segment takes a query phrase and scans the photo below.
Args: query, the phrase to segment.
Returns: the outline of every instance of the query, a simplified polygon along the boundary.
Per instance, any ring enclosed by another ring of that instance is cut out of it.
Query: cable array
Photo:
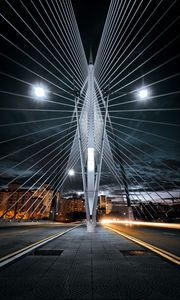
[[[166,198],[174,199],[179,197],[179,189],[178,160],[179,138],[178,134],[179,120],[178,115],[179,107],[178,103],[179,91],[178,85],[179,71],[177,66],[179,62],[179,54],[177,45],[179,41],[178,27],[179,19],[177,12],[177,1],[167,2],[162,0],[155,4],[153,1],[124,1],[112,0],[110,5],[95,62],[95,79],[100,91],[106,90],[110,84],[110,95],[108,111],[109,116],[106,130],[112,152],[116,163],[112,170],[122,173],[117,167],[122,159],[126,173],[130,194],[132,190],[135,195],[142,192],[146,194],[153,193],[156,199],[163,202],[162,191],[166,192]],[[139,92],[144,89],[149,95],[144,99],[139,97]],[[102,96],[99,92],[97,100],[102,101]],[[101,112],[106,112],[101,104]],[[107,163],[107,156],[104,152],[104,158]],[[109,158],[109,166],[113,159]],[[141,201],[137,198],[137,202]]]
[[[2,47],[1,48],[0,58],[2,62],[0,74],[2,84],[0,92],[2,101],[0,110],[1,118],[1,150],[0,161],[1,166],[0,175],[5,187],[19,181],[19,187],[9,194],[7,209],[1,217],[8,216],[8,212],[15,208],[14,218],[18,215],[31,213],[31,218],[35,211],[45,211],[51,207],[52,201],[44,206],[46,197],[49,192],[46,188],[48,184],[52,190],[59,191],[66,176],[66,169],[73,143],[74,135],[76,135],[75,104],[74,99],[74,86],[83,92],[87,76],[87,62],[81,40],[72,5],[70,1],[27,1],[20,0],[17,4],[6,0],[2,4],[0,19],[2,29],[0,37]],[[47,96],[42,99],[35,97],[33,90],[36,85],[41,86],[47,90]],[[77,149],[73,159],[67,166],[72,167],[79,159],[79,155]],[[19,190],[25,192],[11,205],[11,199],[16,196]],[[37,198],[34,192],[28,198],[29,192],[38,189],[40,191]],[[80,102],[79,107],[83,106]]]
[[[178,115],[179,107],[178,102],[179,92],[178,81],[180,73],[178,69],[179,55],[177,44],[180,36],[177,31],[179,20],[176,0],[170,2],[162,0],[157,3],[153,1],[111,0],[95,61],[88,64],[72,4],[70,0],[30,1],[21,0],[17,3],[3,0],[0,14],[0,25],[2,29],[0,35],[1,50],[0,89],[1,100],[0,115],[1,144],[0,165],[0,178],[4,188],[16,181],[20,182],[20,190],[26,189],[25,193],[11,205],[11,200],[18,190],[13,191],[8,198],[10,204],[0,217],[5,217],[14,208],[14,219],[19,213],[23,219],[27,213],[32,217],[37,213],[42,214],[52,206],[56,193],[70,191],[72,182],[68,174],[70,169],[75,168],[79,178],[73,181],[77,184],[81,177],[85,198],[87,198],[86,181],[85,176],[87,169],[88,137],[93,131],[96,169],[94,199],[96,199],[101,188],[109,186],[104,173],[110,172],[114,181],[108,188],[112,191],[118,189],[122,202],[126,202],[128,196],[138,215],[137,205],[141,202],[147,214],[154,218],[155,210],[154,206],[158,201],[165,204],[169,203],[161,194],[165,192],[168,199],[174,200],[179,197],[178,162],[179,138],[178,134],[179,120]],[[34,91],[37,86],[44,89],[45,97],[35,95]],[[48,193],[47,184],[52,187],[51,201],[44,205]],[[37,198],[35,192],[25,199],[29,192],[38,188],[39,192]],[[89,71],[93,67],[93,76],[90,81]],[[140,92],[146,93],[145,97]],[[151,206],[146,206],[147,201]]]

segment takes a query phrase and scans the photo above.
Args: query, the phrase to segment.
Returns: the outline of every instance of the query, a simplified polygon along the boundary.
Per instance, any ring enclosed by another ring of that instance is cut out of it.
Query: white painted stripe
[[[43,239],[33,244],[21,249],[10,254],[0,258],[0,268],[1,268],[10,263],[25,255],[39,247],[57,238],[74,229],[82,225],[80,224],[76,226],[58,234],[55,234],[51,236],[48,238]]]

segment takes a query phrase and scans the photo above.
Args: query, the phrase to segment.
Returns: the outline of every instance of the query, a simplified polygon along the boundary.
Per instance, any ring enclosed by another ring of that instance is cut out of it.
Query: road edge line
[[[42,246],[47,243],[61,236],[78,227],[82,225],[83,224],[78,224],[78,225],[63,232],[59,233],[57,233],[47,238],[45,238],[32,244],[14,252],[0,258],[0,268],[1,268],[25,255],[30,252],[41,246]]]
[[[174,258],[174,254],[171,253],[159,248],[145,242],[130,236],[110,227],[105,225],[104,227],[109,229],[130,240],[146,248],[147,248],[153,252],[157,253],[160,257],[161,256],[177,265],[180,265],[180,260],[179,256],[178,259]]]

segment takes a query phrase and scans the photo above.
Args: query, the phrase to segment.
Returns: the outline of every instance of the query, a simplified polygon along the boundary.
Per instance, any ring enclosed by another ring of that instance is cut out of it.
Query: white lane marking
[[[25,255],[39,247],[42,246],[47,243],[57,238],[74,229],[82,225],[80,224],[76,226],[58,234],[54,234],[54,235],[48,238],[43,239],[35,243],[24,248],[14,252],[5,256],[0,258],[0,268],[1,268],[6,265],[19,258]]]

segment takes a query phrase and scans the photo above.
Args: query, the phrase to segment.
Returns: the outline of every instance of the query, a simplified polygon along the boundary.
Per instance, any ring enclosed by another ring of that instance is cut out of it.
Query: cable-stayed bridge
[[[170,300],[179,299],[180,294],[179,281],[180,250],[179,231],[180,227],[179,150],[179,27],[179,13],[177,0],[45,0],[0,0],[0,213],[0,300],[52,300],[73,300],[126,299]],[[106,203],[112,204],[112,212],[107,214]],[[81,212],[81,218],[74,218],[76,212]],[[70,222],[67,216],[74,214]]]
[[[53,187],[54,195],[49,203],[49,208],[57,191],[67,191],[72,183],[69,178],[69,172],[73,170],[81,175],[81,183],[77,190],[82,189],[85,199],[88,230],[93,230],[96,222],[96,212],[98,197],[101,188],[107,188],[111,180],[110,194],[118,192],[129,208],[129,217],[132,218],[132,204],[149,202],[151,206],[158,201],[167,204],[166,199],[179,199],[178,172],[178,149],[179,145],[178,128],[178,101],[179,89],[178,84],[179,72],[178,68],[179,54],[177,45],[179,38],[178,29],[177,1],[161,1],[157,4],[153,1],[125,1],[111,0],[102,34],[97,50],[87,60],[73,7],[77,5],[69,1],[20,1],[16,3],[7,0],[3,1],[0,15],[2,31],[0,35],[1,43],[1,111],[1,177],[3,187],[17,180],[22,180],[21,188],[28,188],[27,192],[36,187],[42,188],[46,182]],[[1,219],[21,201],[22,197],[14,201],[1,213]],[[43,209],[36,197],[33,203],[34,209]],[[33,201],[31,196],[18,208],[18,212],[22,211],[27,202]],[[42,203],[45,196],[40,195]],[[104,177],[104,172],[111,175]],[[130,189],[135,195],[131,196]]]

